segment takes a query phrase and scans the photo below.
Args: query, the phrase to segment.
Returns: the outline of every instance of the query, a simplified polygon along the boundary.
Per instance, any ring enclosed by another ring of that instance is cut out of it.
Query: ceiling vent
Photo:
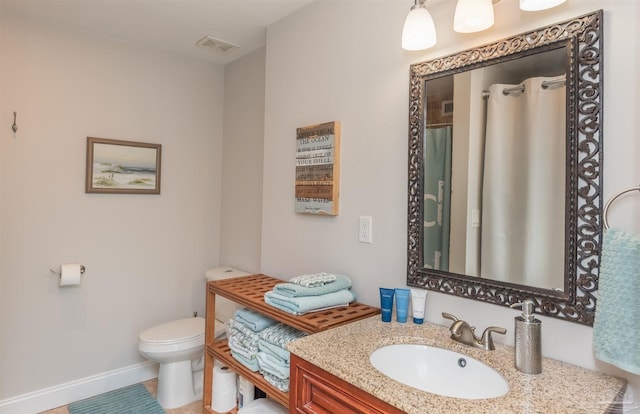
[[[217,39],[211,36],[206,36],[196,42],[196,45],[201,47],[210,49],[219,53],[226,54],[240,47],[239,45],[235,44],[219,39]]]

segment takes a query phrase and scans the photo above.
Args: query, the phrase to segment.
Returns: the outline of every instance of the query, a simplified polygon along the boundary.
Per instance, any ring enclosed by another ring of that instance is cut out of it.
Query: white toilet
[[[139,336],[138,350],[145,358],[160,363],[157,390],[157,401],[165,409],[180,407],[202,398],[203,366],[205,323],[205,319],[201,317],[192,317],[172,321],[152,327],[142,332]],[[233,317],[234,312],[239,306],[225,298],[216,298],[216,309],[215,336],[219,337],[225,333],[224,323]],[[207,270],[206,275],[207,281],[244,276],[249,274],[226,266]]]

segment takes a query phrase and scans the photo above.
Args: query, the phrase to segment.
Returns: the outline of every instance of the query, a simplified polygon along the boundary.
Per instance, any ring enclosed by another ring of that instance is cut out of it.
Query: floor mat
[[[69,414],[165,414],[165,412],[152,395],[148,391],[144,385],[139,383],[92,397],[87,399],[72,403],[68,407]]]

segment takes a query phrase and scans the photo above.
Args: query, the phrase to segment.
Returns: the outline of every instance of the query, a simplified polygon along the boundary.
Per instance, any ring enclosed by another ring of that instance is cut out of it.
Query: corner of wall
[[[265,98],[265,73],[266,49],[262,48],[232,63],[225,66],[224,88],[223,151],[221,212],[222,221],[221,228],[220,262],[250,272],[259,272],[261,267],[262,194]]]

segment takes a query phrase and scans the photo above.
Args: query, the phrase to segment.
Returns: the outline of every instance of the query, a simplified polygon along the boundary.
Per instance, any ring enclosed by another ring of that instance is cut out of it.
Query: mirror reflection
[[[564,289],[565,166],[566,160],[566,102],[567,48],[563,44],[554,49],[525,56],[516,56],[507,61],[426,81],[426,127],[423,135],[424,161],[424,267],[439,270],[560,291]]]

